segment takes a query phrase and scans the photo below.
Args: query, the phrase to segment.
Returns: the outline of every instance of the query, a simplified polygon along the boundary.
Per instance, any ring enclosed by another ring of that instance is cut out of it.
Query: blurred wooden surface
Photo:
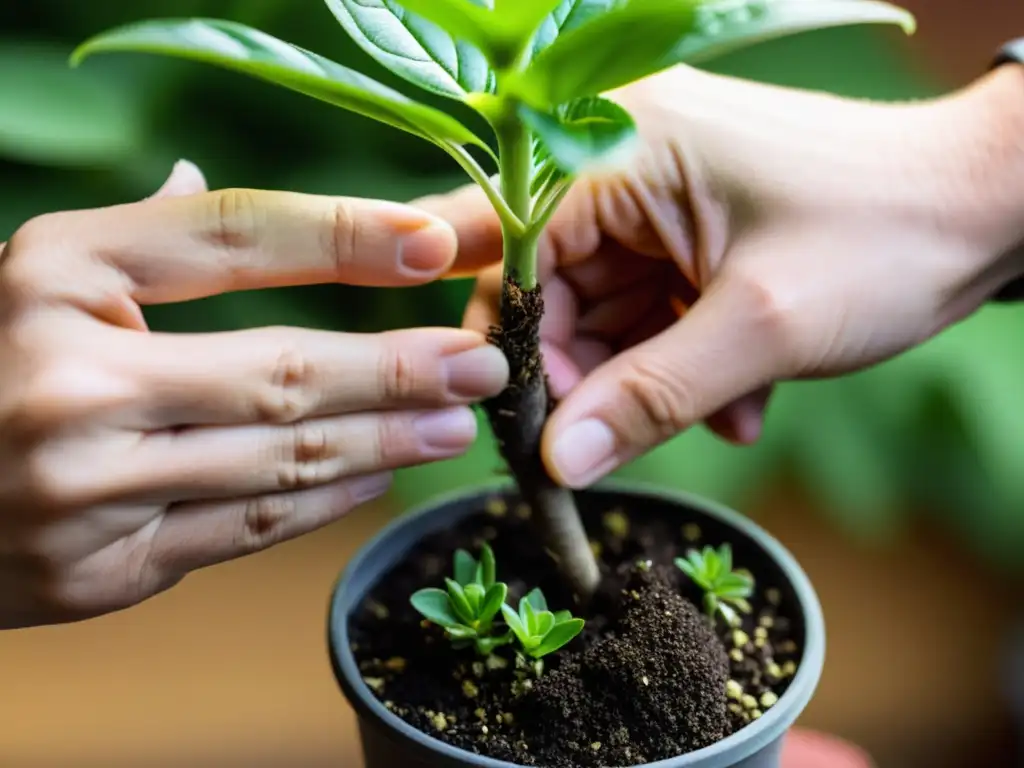
[[[324,531],[245,560],[193,575],[174,590],[132,610],[81,624],[0,634],[4,694],[0,698],[0,765],[18,767],[120,768],[130,766],[359,766],[353,717],[334,683],[325,648],[325,618],[330,587],[353,550],[386,520],[386,510],[366,509]],[[869,552],[856,548],[829,528],[800,498],[782,494],[764,503],[758,517],[792,548],[818,586],[828,616],[829,650],[824,681],[803,722],[853,739],[872,750],[880,768],[975,768],[1010,765],[1005,746],[1005,715],[996,694],[997,666],[1005,624],[1001,609],[1018,603],[1002,580],[985,575],[940,537],[921,532],[897,552]]]

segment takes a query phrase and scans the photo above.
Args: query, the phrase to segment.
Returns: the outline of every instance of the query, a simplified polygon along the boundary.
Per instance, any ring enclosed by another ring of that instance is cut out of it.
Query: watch
[[[1001,48],[993,62],[992,69],[1011,63],[1024,64],[1024,37],[1008,43]],[[1024,276],[1012,281],[997,292],[993,297],[993,301],[1000,302],[1011,302],[1024,301]]]

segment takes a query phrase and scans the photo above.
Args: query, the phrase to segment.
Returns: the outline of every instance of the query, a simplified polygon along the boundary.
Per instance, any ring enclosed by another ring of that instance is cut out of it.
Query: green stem
[[[464,147],[450,142],[443,142],[440,146],[458,162],[474,182],[479,185],[492,204],[501,222],[503,232],[510,234],[515,237],[520,237],[525,233],[527,228],[526,223],[527,219],[513,211],[486,173]]]
[[[571,188],[571,182],[566,180],[545,191],[537,200],[535,216],[527,229],[526,236],[538,239],[546,226]]]
[[[501,194],[516,218],[522,222],[530,222],[532,211],[531,180],[533,165],[532,140],[528,129],[512,112],[499,122],[495,130],[499,150]],[[537,254],[538,234],[527,231],[526,227],[517,232],[503,226],[504,265],[506,277],[514,277],[525,291],[533,290],[537,284]]]

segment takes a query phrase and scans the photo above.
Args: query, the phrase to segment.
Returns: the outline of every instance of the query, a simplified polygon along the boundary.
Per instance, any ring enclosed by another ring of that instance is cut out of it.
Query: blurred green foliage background
[[[72,71],[66,59],[74,45],[109,26],[153,16],[215,16],[246,23],[369,73],[405,91],[409,89],[358,51],[318,0],[149,0],[144,4],[127,1],[34,0],[0,5],[0,240],[33,215],[52,210],[94,207],[138,199],[158,188],[179,156],[200,164],[213,187],[242,186],[405,200],[465,183],[460,170],[444,154],[408,136],[303,97],[205,66],[140,55],[101,56]],[[729,447],[697,428],[623,470],[621,475],[698,491],[739,506],[782,476],[797,479],[839,526],[870,543],[892,542],[913,510],[937,516],[995,566],[1013,566],[1024,541],[1024,374],[1024,310],[989,308],[926,346],[870,371],[840,380],[783,385],[771,405],[765,439],[753,449]],[[430,324],[458,325],[470,285],[461,281],[402,291],[325,286],[238,294],[147,310],[153,328],[178,332],[283,324],[362,331]],[[760,46],[715,64],[716,70],[740,76],[860,97],[887,99],[919,98],[939,93],[938,82],[909,58],[899,33],[878,27],[822,31]],[[463,459],[402,472],[397,490],[409,504],[440,492],[491,478],[501,468],[487,431],[477,448]]]

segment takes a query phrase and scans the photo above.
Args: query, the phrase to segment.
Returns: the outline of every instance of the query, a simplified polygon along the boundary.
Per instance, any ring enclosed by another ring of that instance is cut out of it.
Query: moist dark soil
[[[580,510],[602,569],[602,588],[583,614],[576,608],[552,558],[539,547],[529,507],[513,498],[496,497],[477,513],[425,540],[377,585],[351,620],[352,648],[367,686],[388,709],[420,730],[462,749],[519,765],[570,768],[639,765],[673,757],[713,744],[757,719],[783,695],[799,663],[803,629],[790,621],[796,600],[777,567],[749,540],[732,541],[735,567],[749,569],[758,585],[750,613],[742,614],[739,628],[711,621],[700,611],[701,593],[671,562],[691,547],[718,546],[736,534],[725,525],[675,505],[635,502],[636,509],[600,508],[581,500]],[[483,659],[471,649],[455,651],[440,629],[426,621],[410,607],[409,596],[418,589],[443,586],[457,548],[476,554],[485,540],[494,548],[499,579],[508,583],[510,605],[535,586],[543,589],[551,610],[570,609],[588,621],[580,637],[545,659],[542,670],[517,654],[512,644]]]

